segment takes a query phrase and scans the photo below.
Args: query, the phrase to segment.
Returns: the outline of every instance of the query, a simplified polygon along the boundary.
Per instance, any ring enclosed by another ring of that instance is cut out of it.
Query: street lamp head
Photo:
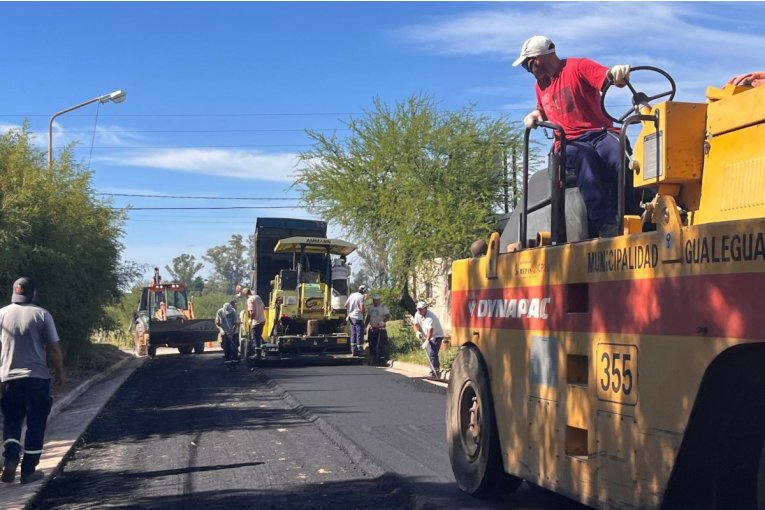
[[[111,102],[120,103],[124,101],[127,95],[126,91],[120,89],[105,95],[99,96],[56,113],[50,118],[48,128],[48,164],[49,168],[53,168],[53,125],[55,118],[61,115],[96,102],[103,103]]]
[[[116,90],[99,98],[99,103],[105,103],[110,101],[116,103],[120,103],[126,100],[127,92],[123,90]]]

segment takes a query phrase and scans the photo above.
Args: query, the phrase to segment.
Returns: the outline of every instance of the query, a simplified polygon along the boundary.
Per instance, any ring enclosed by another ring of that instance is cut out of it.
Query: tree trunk
[[[396,303],[407,311],[411,315],[415,315],[416,311],[417,312],[415,300],[412,297],[409,292],[408,285],[408,281],[405,281],[404,287],[402,289],[396,301]]]

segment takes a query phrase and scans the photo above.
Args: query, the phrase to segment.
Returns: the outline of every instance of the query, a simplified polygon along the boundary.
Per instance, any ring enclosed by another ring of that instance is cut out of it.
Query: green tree
[[[426,95],[411,97],[391,108],[375,98],[372,111],[347,123],[350,134],[342,139],[316,131],[307,131],[314,147],[300,155],[301,164],[295,186],[301,190],[304,204],[313,213],[340,226],[360,247],[359,253],[371,284],[380,287],[389,286],[402,289],[407,279],[423,260],[442,259],[447,265],[455,258],[467,256],[470,244],[477,238],[485,238],[493,226],[495,213],[504,202],[505,156],[512,147],[521,148],[522,132],[503,118],[491,118],[476,114],[472,107],[456,111],[441,110],[434,99]]]
[[[203,259],[208,262],[213,266],[213,273],[211,278],[218,290],[228,293],[232,293],[235,286],[244,282],[245,278],[248,274],[248,249],[243,242],[243,236],[239,234],[234,234],[227,244],[218,246],[208,249]]]
[[[11,283],[20,275],[30,276],[37,282],[38,304],[50,310],[56,322],[65,352],[68,356],[77,355],[88,346],[91,333],[103,319],[105,307],[117,301],[121,297],[120,287],[124,288],[134,274],[133,268],[120,265],[122,227],[125,212],[113,210],[108,201],[96,199],[91,184],[91,174],[73,160],[71,148],[65,150],[51,169],[47,168],[45,153],[30,145],[28,130],[26,125],[21,130],[12,130],[0,137],[0,267],[0,301],[6,303],[10,300]]]
[[[204,265],[201,263],[196,262],[196,258],[192,255],[184,253],[172,259],[172,267],[167,265],[165,267],[172,279],[185,284],[189,289],[193,286],[197,278],[197,273],[203,269]]]

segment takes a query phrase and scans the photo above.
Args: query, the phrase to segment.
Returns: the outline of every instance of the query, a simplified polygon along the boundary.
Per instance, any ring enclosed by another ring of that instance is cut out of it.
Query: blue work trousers
[[[262,346],[264,340],[262,335],[265,324],[265,321],[260,323],[252,326],[251,333],[251,337],[253,344],[256,349],[260,349]]]
[[[387,357],[387,347],[388,339],[387,330],[384,328],[375,328],[373,327],[369,329],[368,337],[369,347],[369,352],[370,356],[375,363],[383,362]]]
[[[364,323],[363,319],[357,319],[351,318],[350,323],[351,327],[350,338],[351,349],[355,349],[362,350],[364,345]]]
[[[222,346],[224,353],[225,361],[235,361],[239,359],[239,333],[234,333],[230,334],[221,334]]]
[[[3,430],[5,462],[18,462],[21,457],[21,437],[22,425],[25,419],[27,428],[24,440],[24,453],[21,466],[21,475],[33,473],[39,462],[43,450],[44,438],[47,420],[52,406],[52,399],[50,395],[50,379],[34,378],[33,377],[12,380],[2,383],[2,400],[0,404],[2,410],[4,422]]]
[[[439,352],[443,339],[443,337],[439,337],[427,341],[426,352],[432,366],[431,368],[437,371],[440,369]]]
[[[616,216],[616,207],[618,196],[618,176],[624,156],[617,137],[613,134],[603,130],[588,133],[568,142],[566,148],[566,169],[575,173],[578,187],[587,209],[589,221],[598,229],[606,225],[618,224]]]

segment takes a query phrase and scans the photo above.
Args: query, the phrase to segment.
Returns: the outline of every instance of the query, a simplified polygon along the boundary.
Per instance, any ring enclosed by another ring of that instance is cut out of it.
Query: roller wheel
[[[452,467],[458,486],[466,493],[481,497],[490,496],[500,491],[509,492],[516,490],[523,479],[505,473],[501,459],[499,439],[486,367],[478,349],[472,346],[466,346],[461,349],[454,361],[448,387],[446,416],[448,449]]]

